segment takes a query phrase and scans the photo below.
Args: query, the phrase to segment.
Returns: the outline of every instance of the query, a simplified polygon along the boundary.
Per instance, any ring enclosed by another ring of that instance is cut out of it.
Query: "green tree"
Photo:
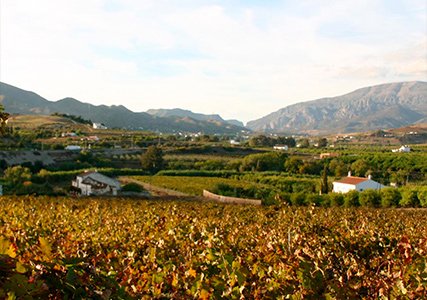
[[[325,148],[328,144],[328,142],[326,138],[319,138],[317,142],[319,148]]]
[[[427,207],[427,187],[423,187],[418,190],[418,198],[421,206],[423,207]]]
[[[285,170],[288,172],[293,174],[297,174],[299,172],[299,168],[303,165],[303,161],[300,159],[294,156],[286,160],[285,164],[284,162]]]
[[[362,159],[359,159],[354,162],[353,162],[351,166],[351,170],[353,171],[355,176],[365,176],[368,170],[369,170],[369,166],[366,161]]]
[[[398,206],[401,199],[401,195],[399,191],[399,190],[392,188],[381,189],[381,206],[385,208],[390,207],[394,207]]]
[[[327,194],[329,191],[328,181],[328,177],[327,172],[328,174],[327,166],[325,163],[321,176],[320,190],[321,194]]]
[[[359,195],[359,202],[361,206],[372,207],[378,207],[380,203],[381,200],[380,195],[376,190],[370,189],[366,189],[368,190],[362,191]]]
[[[6,128],[7,122],[9,118],[10,114],[6,112],[4,112],[4,107],[1,103],[0,105],[0,135],[4,135],[6,132]]]
[[[330,206],[342,206],[344,203],[344,195],[340,193],[330,193],[329,196]]]
[[[300,146],[300,148],[308,148],[310,145],[309,140],[306,138],[299,140],[299,143],[298,143]]]
[[[348,168],[346,164],[342,161],[338,159],[333,159],[329,164],[329,170],[337,177],[342,177],[346,175],[348,171]]]
[[[15,167],[10,167],[5,170],[4,175],[4,180],[8,183],[13,187],[15,187],[21,185],[26,181],[27,181],[31,179],[31,173],[30,169],[20,166],[13,166]]]
[[[147,170],[152,173],[156,173],[162,169],[164,164],[163,155],[161,148],[158,147],[153,145],[153,146],[148,147],[147,151],[143,154],[142,154],[140,159],[141,163],[143,169]]]
[[[407,189],[402,192],[402,197],[399,203],[401,207],[417,207],[419,204],[419,200],[417,195],[417,191],[412,189]]]
[[[359,194],[356,190],[352,190],[348,192],[347,192],[344,197],[344,206],[347,207],[359,206]]]

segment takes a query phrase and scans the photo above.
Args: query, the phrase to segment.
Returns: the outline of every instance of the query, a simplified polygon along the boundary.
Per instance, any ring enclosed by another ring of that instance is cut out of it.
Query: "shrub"
[[[120,189],[124,192],[134,192],[139,193],[145,191],[145,189],[140,185],[136,183],[131,182],[131,183],[126,184]]]
[[[329,207],[331,206],[330,199],[332,194],[325,194],[321,195],[322,200],[321,202],[321,206],[324,207]]]
[[[297,192],[299,193],[293,193],[291,196],[291,201],[292,205],[299,206],[304,205],[306,196],[305,197],[306,193],[302,192]]]
[[[389,188],[381,190],[381,206],[385,208],[390,207],[394,207],[398,206],[401,199],[401,195],[399,191],[399,190],[392,188]]]
[[[320,206],[321,202],[322,204],[322,199],[321,195],[315,194],[308,194],[305,198],[305,203],[308,205],[313,205]]]
[[[359,206],[359,194],[357,191],[353,190],[345,194],[344,199],[344,206],[346,207],[350,207]]]
[[[417,195],[421,206],[423,207],[427,207],[427,187],[423,187],[418,191],[418,195]]]
[[[381,201],[380,195],[377,191],[372,189],[367,189],[369,190],[362,191],[359,195],[359,202],[361,206],[374,207],[378,207]]]
[[[419,205],[419,200],[417,196],[417,191],[412,189],[407,189],[402,192],[402,197],[399,203],[401,207],[415,207]]]
[[[329,193],[329,198],[330,206],[342,206],[344,203],[344,195],[340,193],[331,193],[330,195]]]

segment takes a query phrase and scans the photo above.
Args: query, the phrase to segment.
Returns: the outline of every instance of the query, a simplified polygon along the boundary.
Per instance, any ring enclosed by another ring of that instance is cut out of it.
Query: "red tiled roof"
[[[360,177],[356,177],[351,176],[347,177],[346,177],[338,181],[336,181],[334,182],[348,184],[352,185],[356,185],[365,181],[369,180],[369,178]]]

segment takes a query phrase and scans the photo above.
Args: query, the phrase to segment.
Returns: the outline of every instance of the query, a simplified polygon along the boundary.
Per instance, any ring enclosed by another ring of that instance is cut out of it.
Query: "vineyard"
[[[0,298],[19,299],[74,299],[81,298],[104,299],[289,299],[422,299],[427,297],[427,212],[423,209],[410,209],[326,208],[274,206],[262,207],[227,205],[207,202],[173,201],[151,201],[99,198],[79,199],[24,196],[26,197],[1,197],[0,221]]]

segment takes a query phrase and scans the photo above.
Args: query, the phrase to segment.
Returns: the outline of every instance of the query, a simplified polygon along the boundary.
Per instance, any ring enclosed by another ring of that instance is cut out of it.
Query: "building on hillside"
[[[83,149],[79,146],[77,145],[76,145],[69,145],[65,147],[65,150],[74,151],[79,151]]]
[[[409,146],[407,145],[403,145],[398,149],[393,149],[392,152],[396,153],[400,152],[405,153],[409,153],[411,150]]]
[[[107,129],[107,127],[101,123],[93,123],[93,128],[96,129]]]
[[[240,142],[236,140],[232,139],[228,142],[230,142],[230,145],[240,145]]]
[[[339,155],[339,153],[331,152],[327,153],[321,153],[320,155],[320,159],[335,157],[338,157]]]
[[[371,174],[367,178],[363,177],[359,177],[351,176],[351,172],[349,172],[348,176],[338,181],[333,181],[333,192],[340,193],[346,193],[352,190],[355,190],[359,192],[369,189],[379,190],[387,187],[371,179]]]
[[[279,150],[286,151],[288,150],[288,146],[286,145],[276,145],[273,147],[275,150]]]
[[[95,171],[90,172],[85,172],[81,174],[76,176],[75,180],[72,181],[72,186],[80,190],[80,194],[85,196],[94,195],[111,195],[115,196],[120,189],[120,184],[117,180],[113,179]]]
[[[61,137],[77,137],[77,134],[74,132],[62,132],[61,135]]]

